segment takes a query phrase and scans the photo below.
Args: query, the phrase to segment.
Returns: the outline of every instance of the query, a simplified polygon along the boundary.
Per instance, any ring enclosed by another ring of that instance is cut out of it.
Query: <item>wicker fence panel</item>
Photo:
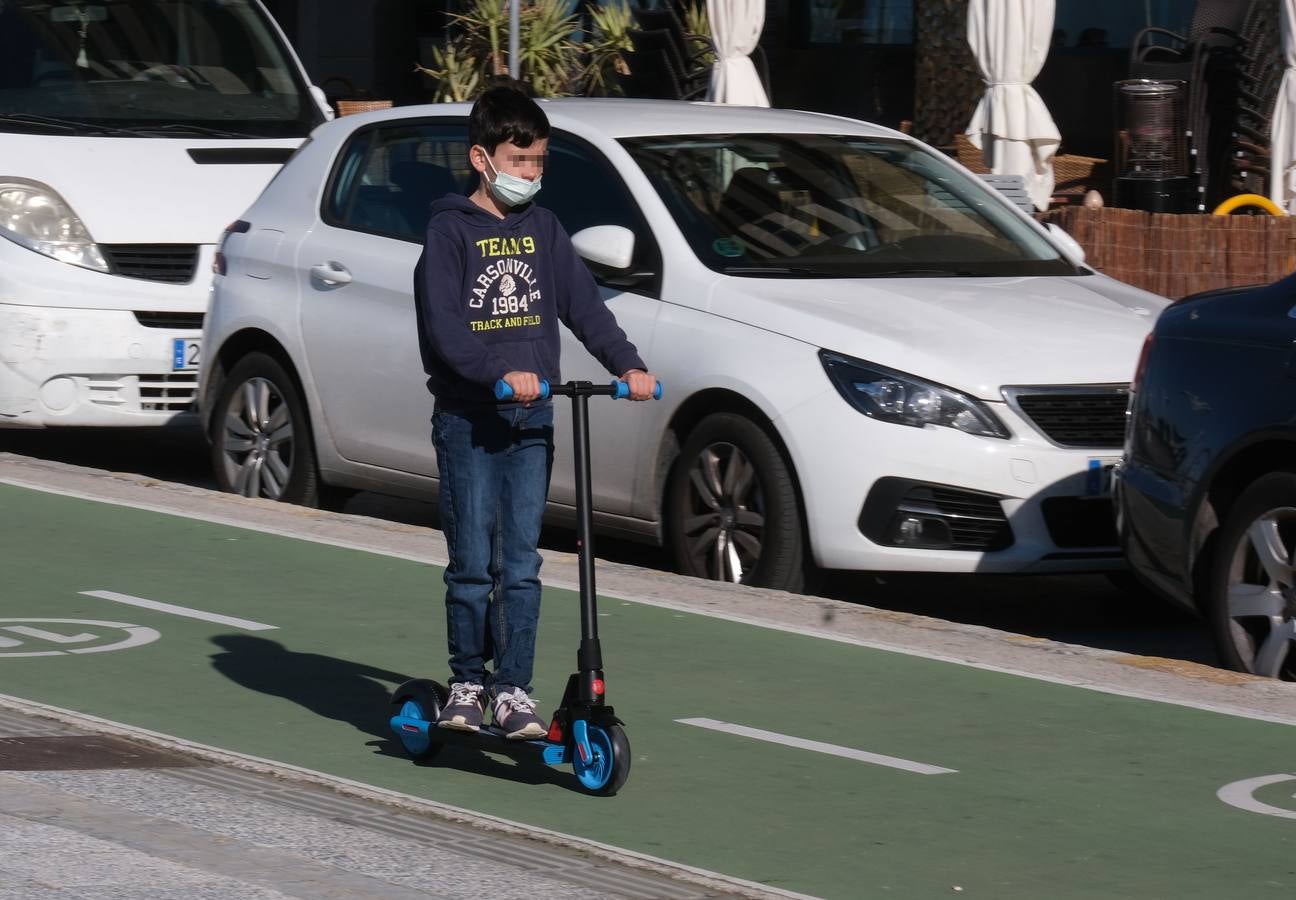
[[[1201,291],[1239,285],[1269,283],[1296,271],[1296,217],[1183,215],[1153,214],[1138,210],[1068,206],[1041,214],[1041,221],[1055,223],[1072,235],[1085,249],[1089,265],[1109,276],[1168,297],[1177,298]]]

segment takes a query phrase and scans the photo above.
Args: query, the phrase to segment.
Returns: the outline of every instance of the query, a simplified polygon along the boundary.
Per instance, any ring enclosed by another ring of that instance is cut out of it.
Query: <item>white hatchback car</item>
[[[1127,388],[1142,340],[1165,300],[1094,273],[1071,238],[1041,226],[945,156],[902,134],[861,122],[811,113],[652,101],[546,100],[553,131],[539,202],[555,213],[594,272],[617,318],[667,389],[664,401],[648,404],[603,403],[591,414],[596,522],[601,530],[665,543],[683,573],[797,590],[812,565],[835,569],[963,572],[1094,571],[1122,566],[1106,490],[1122,444]],[[432,496],[437,476],[430,436],[432,406],[420,360],[412,286],[431,199],[473,186],[467,158],[467,105],[400,107],[322,125],[223,240],[206,327],[200,401],[220,485],[242,493],[315,505],[337,491],[363,489],[398,495]],[[574,496],[569,443],[559,435],[550,500],[551,518],[572,519]],[[564,335],[564,377],[600,381],[609,377],[569,333]],[[558,403],[558,430],[565,431],[567,408]]]

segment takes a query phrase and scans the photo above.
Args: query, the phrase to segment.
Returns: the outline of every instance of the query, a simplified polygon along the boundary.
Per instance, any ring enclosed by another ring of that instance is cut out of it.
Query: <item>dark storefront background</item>
[[[767,59],[774,105],[852,116],[892,126],[915,117],[915,27],[921,27],[913,0],[769,0],[761,43]],[[459,10],[463,0],[265,0],[290,37],[316,83],[333,97],[354,93],[411,104],[426,99],[425,88],[412,71],[421,49],[444,33],[447,11]],[[1103,156],[1111,155],[1112,115],[1112,82],[1127,76],[1129,47],[1137,30],[1149,24],[1184,33],[1196,0],[1057,0],[1054,42],[1047,61],[1035,84],[1058,124],[1066,152]]]

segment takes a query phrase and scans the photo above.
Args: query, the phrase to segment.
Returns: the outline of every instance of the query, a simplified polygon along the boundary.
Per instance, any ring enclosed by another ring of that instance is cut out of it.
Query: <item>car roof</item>
[[[882,137],[905,137],[891,129],[844,117],[811,112],[699,102],[613,98],[562,98],[539,100],[554,127],[584,126],[614,138],[692,134],[771,133],[847,134]],[[366,120],[375,121],[443,115],[467,115],[472,105],[467,103],[404,106],[349,117],[359,124]]]

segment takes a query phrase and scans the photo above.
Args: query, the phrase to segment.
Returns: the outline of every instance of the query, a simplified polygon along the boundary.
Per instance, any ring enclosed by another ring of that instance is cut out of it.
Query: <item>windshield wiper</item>
[[[911,276],[928,277],[972,277],[974,273],[966,270],[955,270],[939,268],[931,268],[914,267],[910,268],[899,268],[881,271],[872,271],[863,273],[853,274],[852,277],[869,278]]]
[[[0,122],[8,122],[89,134],[110,134],[134,136],[134,132],[127,129],[111,126],[23,113],[0,113]]]
[[[129,128],[131,132],[140,135],[146,135],[153,132],[159,132],[228,138],[250,139],[256,136],[245,133],[213,128],[189,123],[172,123],[161,125],[140,125]]]
[[[722,269],[723,274],[742,276],[814,276],[823,274],[811,269],[803,267],[765,266],[727,266]]]

